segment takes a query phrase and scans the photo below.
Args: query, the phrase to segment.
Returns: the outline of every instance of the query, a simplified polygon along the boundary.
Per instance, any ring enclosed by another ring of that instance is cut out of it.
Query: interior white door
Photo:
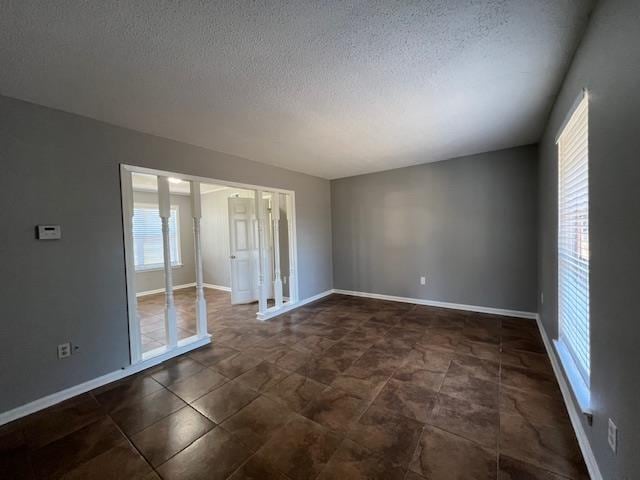
[[[230,255],[231,289],[231,304],[237,304],[250,303],[258,300],[257,271],[257,246],[254,233],[255,207],[255,202],[253,198],[230,197],[228,200],[229,210]]]

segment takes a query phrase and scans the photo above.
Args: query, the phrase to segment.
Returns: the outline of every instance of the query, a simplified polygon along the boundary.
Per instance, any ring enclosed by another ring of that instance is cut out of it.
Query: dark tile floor
[[[101,388],[0,428],[0,474],[1,478],[130,479],[355,479],[454,480],[458,479],[553,480],[589,478],[536,327],[531,321],[335,295],[264,323],[255,320],[256,305],[230,307],[227,293],[206,291],[213,344],[126,379]],[[177,291],[176,300],[186,322],[192,320],[194,291]],[[140,311],[156,316],[157,298],[143,297]]]
[[[163,293],[143,296],[137,298],[137,312],[140,323],[142,347],[144,353],[166,344],[166,337],[164,319],[165,296]],[[196,334],[197,328],[196,324],[194,298],[196,293],[194,288],[174,290],[174,297],[176,308],[178,338],[182,339]],[[228,306],[228,295],[215,295],[216,291],[210,290],[205,290],[205,295],[219,299],[215,306],[219,308],[224,304]]]

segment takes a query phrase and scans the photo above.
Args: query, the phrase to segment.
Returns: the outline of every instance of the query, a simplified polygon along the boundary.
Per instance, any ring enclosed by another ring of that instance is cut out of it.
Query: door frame
[[[179,341],[176,347],[165,346],[143,354],[141,348],[140,325],[136,312],[137,307],[132,223],[133,207],[133,192],[131,180],[133,173],[139,173],[176,178],[189,182],[210,183],[229,187],[247,189],[256,192],[269,192],[288,195],[290,208],[287,212],[287,218],[289,238],[289,272],[286,272],[290,283],[290,294],[288,302],[258,311],[255,317],[259,320],[266,320],[295,308],[300,301],[299,296],[299,287],[295,191],[281,188],[257,185],[207,177],[172,171],[156,169],[121,163],[120,172],[123,229],[124,239],[126,293],[127,297],[130,352],[132,365],[144,362],[148,362],[159,357],[166,359],[180,354],[209,342],[210,338],[201,338],[196,335]],[[259,249],[258,255],[264,255],[264,249]]]

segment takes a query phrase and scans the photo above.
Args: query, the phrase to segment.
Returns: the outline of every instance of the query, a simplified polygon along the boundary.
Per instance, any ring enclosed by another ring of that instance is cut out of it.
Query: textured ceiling
[[[226,1],[0,0],[0,93],[111,123],[331,179],[536,142],[591,7],[591,0],[557,0],[309,1]]]

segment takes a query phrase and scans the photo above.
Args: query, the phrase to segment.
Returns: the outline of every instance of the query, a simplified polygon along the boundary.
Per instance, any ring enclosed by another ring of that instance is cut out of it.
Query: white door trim
[[[202,183],[206,183],[250,190],[262,190],[266,192],[278,192],[288,194],[295,194],[295,191],[274,187],[270,187],[245,183],[236,182],[225,180],[182,173],[149,168],[125,164],[121,164],[121,167],[131,172],[142,173],[160,176],[166,176],[179,179],[186,181],[196,181]]]
[[[140,328],[140,323],[137,314],[137,305],[135,277],[135,265],[133,241],[133,208],[134,204],[133,195],[132,172],[121,165],[120,171],[122,206],[122,215],[124,235],[125,270],[127,301],[127,309],[129,328],[130,364],[135,364],[141,361],[142,355],[142,344]]]

